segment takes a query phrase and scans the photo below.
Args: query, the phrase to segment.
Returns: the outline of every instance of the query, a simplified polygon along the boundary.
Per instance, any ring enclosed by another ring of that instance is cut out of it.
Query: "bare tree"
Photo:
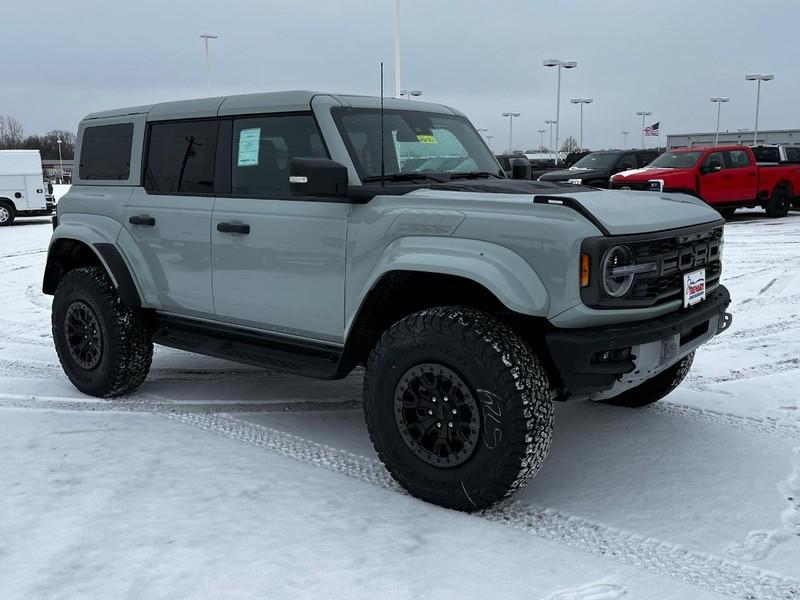
[[[12,149],[21,147],[24,139],[24,130],[21,123],[16,119],[10,116],[0,117],[0,147],[7,149]]]
[[[572,136],[568,136],[564,141],[560,151],[563,153],[569,153],[574,151],[578,149],[578,143],[576,139]]]

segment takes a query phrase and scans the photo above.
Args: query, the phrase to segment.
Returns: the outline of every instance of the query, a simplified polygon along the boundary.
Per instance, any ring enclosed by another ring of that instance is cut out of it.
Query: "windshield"
[[[696,164],[704,152],[665,152],[660,155],[647,166],[651,167],[666,168],[690,168],[696,165]]]
[[[610,153],[597,152],[586,155],[575,163],[569,168],[592,169],[607,169],[614,166],[619,156],[619,153]]]
[[[504,173],[476,130],[464,117],[411,110],[392,110],[384,110],[384,152],[385,176],[405,174],[433,174],[484,173],[503,177]],[[332,113],[355,166],[362,179],[381,177],[380,109],[334,108]]]

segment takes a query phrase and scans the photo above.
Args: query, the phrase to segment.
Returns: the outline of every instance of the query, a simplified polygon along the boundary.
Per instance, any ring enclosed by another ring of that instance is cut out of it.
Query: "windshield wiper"
[[[463,179],[469,179],[492,178],[501,178],[500,176],[494,173],[481,171],[475,171],[471,172],[466,172],[454,173],[450,175],[450,180]]]
[[[364,183],[380,181],[397,182],[419,180],[431,180],[442,184],[446,180],[425,173],[411,172],[400,173],[369,176],[363,178]]]

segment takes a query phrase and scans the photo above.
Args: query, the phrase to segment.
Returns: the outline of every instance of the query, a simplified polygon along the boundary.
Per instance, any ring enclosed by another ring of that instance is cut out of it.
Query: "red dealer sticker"
[[[683,275],[684,287],[684,307],[691,306],[702,301],[706,298],[706,283],[705,270],[703,269]]]

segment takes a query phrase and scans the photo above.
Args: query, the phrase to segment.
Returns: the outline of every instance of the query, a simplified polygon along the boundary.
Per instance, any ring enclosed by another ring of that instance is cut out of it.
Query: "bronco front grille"
[[[654,271],[637,275],[631,290],[625,297],[617,299],[604,297],[595,284],[581,291],[585,304],[602,308],[649,307],[683,298],[683,275],[704,268],[706,272],[706,287],[710,290],[718,284],[722,271],[721,258],[723,231],[722,225],[711,225],[638,236],[624,236],[609,238],[593,238],[603,243],[593,244],[599,247],[592,253],[595,257],[602,256],[603,248],[623,243],[633,250],[637,264],[655,263],[656,267]],[[599,272],[593,268],[592,272]]]

